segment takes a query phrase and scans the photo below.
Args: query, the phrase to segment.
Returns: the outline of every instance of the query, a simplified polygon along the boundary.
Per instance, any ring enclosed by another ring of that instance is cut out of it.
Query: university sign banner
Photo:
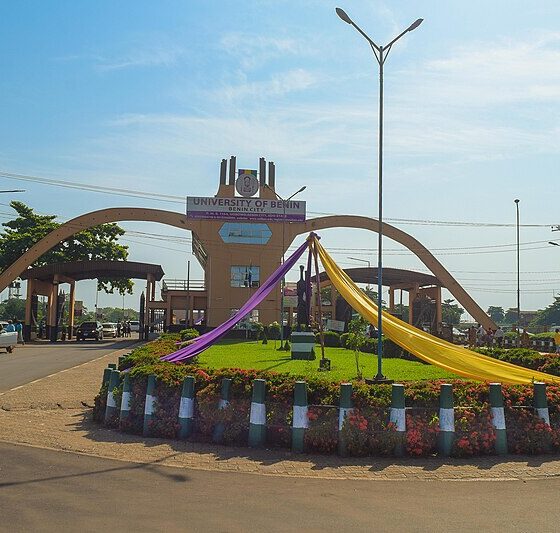
[[[227,220],[293,222],[304,222],[306,215],[306,201],[286,201],[256,198],[229,198],[207,197],[187,197],[187,218],[194,219],[214,219]]]

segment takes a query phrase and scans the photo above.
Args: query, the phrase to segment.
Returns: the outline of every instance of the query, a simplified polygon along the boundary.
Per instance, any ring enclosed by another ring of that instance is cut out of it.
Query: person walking
[[[17,343],[20,344],[25,345],[25,342],[23,338],[23,327],[22,322],[18,320],[14,320],[15,324],[15,329],[17,333]]]
[[[477,331],[474,325],[472,325],[468,330],[468,347],[472,349],[476,345]]]
[[[121,337],[121,330],[122,328],[121,323],[119,320],[116,325],[116,333],[117,337]]]
[[[504,334],[504,332],[500,326],[499,325],[496,331],[495,330],[494,337],[495,345],[499,348],[501,348],[503,344]]]
[[[486,331],[484,327],[480,324],[478,324],[477,333],[476,332],[477,340],[477,346],[480,347],[484,346],[484,342],[486,335]]]
[[[13,320],[8,320],[8,324],[5,329],[6,332],[15,332],[16,330],[15,326],[12,321]]]
[[[560,329],[558,328],[555,329],[554,341],[556,348],[556,354],[560,354]]]

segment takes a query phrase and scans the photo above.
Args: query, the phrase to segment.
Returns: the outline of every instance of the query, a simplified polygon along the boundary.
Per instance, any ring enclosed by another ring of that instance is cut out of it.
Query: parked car
[[[103,337],[112,338],[116,338],[117,336],[117,328],[116,323],[103,323],[102,325],[103,333]]]
[[[130,328],[131,332],[139,332],[140,328],[140,324],[139,321],[130,321]]]
[[[94,339],[97,341],[103,340],[103,327],[101,323],[94,321],[84,322],[78,326],[76,333],[76,340],[80,341],[88,339]]]

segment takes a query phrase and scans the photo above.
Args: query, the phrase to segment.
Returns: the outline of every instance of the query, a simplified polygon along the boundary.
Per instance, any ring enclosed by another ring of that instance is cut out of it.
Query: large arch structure
[[[128,221],[143,221],[160,223],[199,233],[205,221],[188,219],[185,214],[157,209],[135,208],[109,208],[84,214],[65,223],[39,241],[4,271],[0,275],[0,291],[4,289],[42,255],[56,245],[80,231],[105,223]],[[485,326],[495,328],[495,324],[436,258],[418,241],[407,233],[383,222],[383,232],[385,236],[403,245],[416,255],[439,280],[474,319]],[[286,245],[290,244],[296,236],[322,229],[341,227],[363,229],[375,232],[379,232],[379,224],[377,220],[361,216],[342,215],[315,218],[302,223],[286,224]]]

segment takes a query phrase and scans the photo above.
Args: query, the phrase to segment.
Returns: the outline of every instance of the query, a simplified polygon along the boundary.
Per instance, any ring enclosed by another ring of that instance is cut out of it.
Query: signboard
[[[238,172],[238,178],[236,182],[235,186],[237,193],[244,197],[252,197],[258,192],[259,188],[259,181],[257,177],[257,170],[240,169]]]
[[[187,219],[208,219],[231,220],[305,222],[306,202],[302,201],[294,201],[284,202],[277,200],[254,198],[230,198],[208,197],[187,197]]]
[[[337,320],[327,319],[326,324],[326,328],[329,330],[333,331],[344,332],[345,327],[345,323],[346,322]]]

